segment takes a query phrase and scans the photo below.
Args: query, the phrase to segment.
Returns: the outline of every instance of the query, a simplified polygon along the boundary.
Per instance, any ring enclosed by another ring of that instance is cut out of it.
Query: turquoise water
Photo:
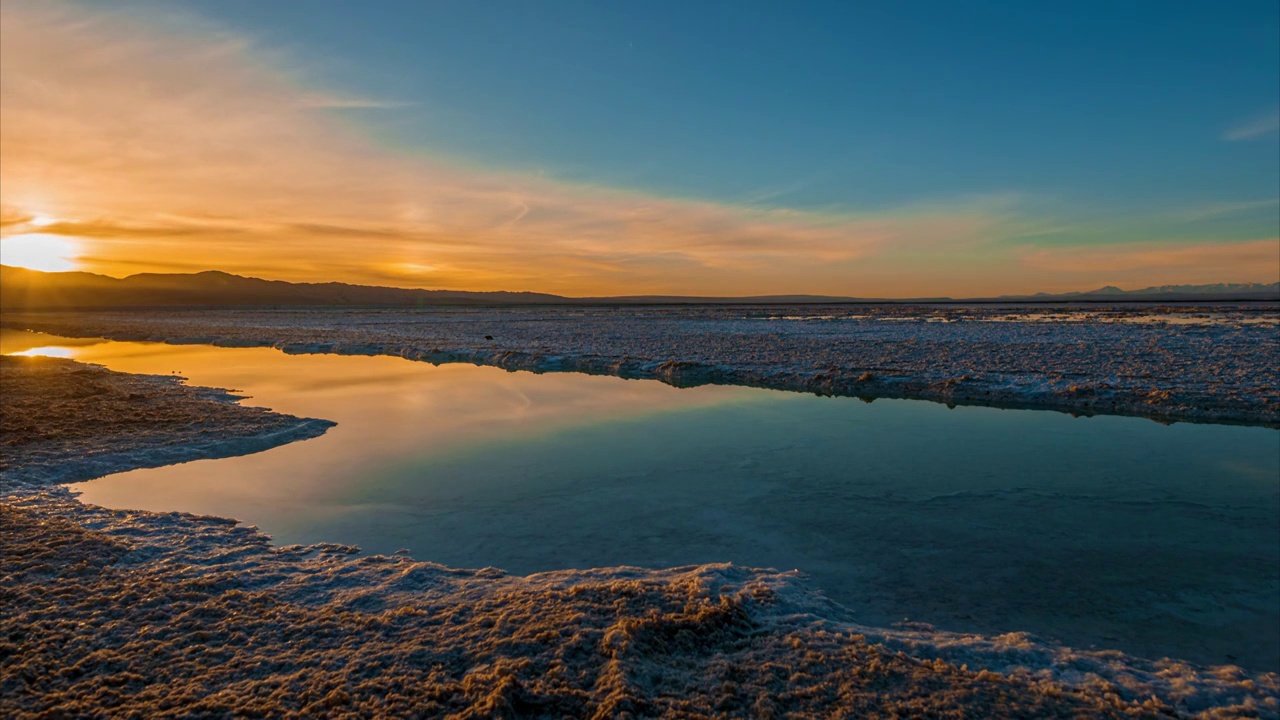
[[[221,514],[260,526],[281,544],[326,541],[361,545],[367,552],[388,553],[407,547],[415,557],[453,566],[495,566],[519,575],[551,569],[628,565],[659,567],[718,562],[799,570],[868,625],[885,625],[907,618],[949,630],[991,633],[1025,631],[1065,643],[1280,670],[1280,432],[1263,428],[1159,423],[1120,417],[1075,418],[1059,413],[945,406],[921,402],[830,398],[730,387],[676,389],[654,382],[565,374],[538,375],[467,366],[433,366],[386,357],[288,356],[274,351],[129,343],[73,344],[54,338],[8,334],[6,352],[35,347],[129,372],[182,373],[194,384],[237,388],[254,397],[246,403],[338,422],[326,436],[248,456],[124,473],[75,486],[86,502],[122,508]]]

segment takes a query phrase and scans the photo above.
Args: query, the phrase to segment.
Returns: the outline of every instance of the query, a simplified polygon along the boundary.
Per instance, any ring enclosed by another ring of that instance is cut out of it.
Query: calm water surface
[[[417,363],[389,357],[288,356],[274,350],[74,340],[6,331],[2,351],[62,355],[128,372],[184,375],[192,384],[234,388],[253,397],[245,403],[338,422],[325,436],[252,455],[119,474],[73,486],[86,502],[112,507],[225,515],[259,526],[280,544],[338,541],[383,554],[407,547],[415,557],[453,566],[495,566],[519,574],[555,569],[626,565],[661,567],[718,562],[798,570],[872,626],[908,619],[958,631],[1025,631],[1074,645],[1280,670],[1280,432],[1264,428],[1158,423],[1129,417],[1075,418],[1060,413],[943,406],[925,402],[832,398],[731,387],[672,388],[657,382],[568,374],[509,373],[495,368]]]

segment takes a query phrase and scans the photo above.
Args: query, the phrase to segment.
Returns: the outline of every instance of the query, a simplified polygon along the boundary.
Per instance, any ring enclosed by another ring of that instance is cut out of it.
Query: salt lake
[[[537,374],[466,365],[432,365],[393,357],[284,354],[272,349],[83,340],[5,330],[2,352],[59,355],[125,372],[181,375],[194,385],[230,388],[250,397],[245,404],[338,422],[324,436],[251,455],[120,473],[73,486],[84,502],[118,508],[223,515],[260,527],[279,544],[337,542],[385,555],[404,548],[417,558],[457,567],[497,567],[512,573],[625,565],[667,567],[715,562],[798,570],[869,626],[907,620],[957,632],[1025,632],[1071,645],[1280,671],[1280,432],[1263,427],[1157,423],[1126,417],[1077,418],[1054,412],[965,407],[901,400],[861,401],[729,386],[674,388],[655,381],[559,373]]]

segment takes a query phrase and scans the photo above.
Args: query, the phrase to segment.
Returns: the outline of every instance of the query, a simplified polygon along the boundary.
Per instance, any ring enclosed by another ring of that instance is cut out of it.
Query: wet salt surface
[[[629,565],[664,567],[719,561],[800,570],[867,625],[886,625],[906,617],[944,629],[990,633],[1025,630],[1079,647],[1095,646],[1273,671],[1280,664],[1280,433],[1265,428],[1160,424],[1129,418],[1074,419],[1057,413],[945,407],[927,403],[826,398],[731,387],[674,388],[654,382],[565,374],[537,375],[458,365],[434,366],[385,357],[287,356],[272,350],[78,341],[5,333],[5,352],[38,348],[125,372],[182,373],[194,384],[237,388],[255,397],[246,403],[339,422],[324,436],[248,456],[124,473],[75,486],[84,501],[110,507],[219,514],[261,526],[280,544],[325,541],[357,544],[373,553],[409,548],[416,557],[458,567],[496,566],[520,574],[544,570]]]

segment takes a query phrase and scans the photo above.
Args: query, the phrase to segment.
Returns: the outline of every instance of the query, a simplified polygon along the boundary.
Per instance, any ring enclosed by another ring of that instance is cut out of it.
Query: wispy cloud
[[[302,94],[297,101],[301,107],[323,109],[395,109],[415,106],[416,103],[385,100],[321,93]]]
[[[1187,208],[1170,213],[1170,218],[1187,222],[1195,222],[1270,208],[1280,208],[1280,198],[1231,202],[1227,201],[1213,202]]]
[[[1233,126],[1223,134],[1222,139],[1228,141],[1239,141],[1255,139],[1275,133],[1280,132],[1280,107],[1268,114],[1255,117]]]
[[[30,214],[23,212],[18,209],[0,205],[0,229],[8,227],[25,225],[35,218]]]

